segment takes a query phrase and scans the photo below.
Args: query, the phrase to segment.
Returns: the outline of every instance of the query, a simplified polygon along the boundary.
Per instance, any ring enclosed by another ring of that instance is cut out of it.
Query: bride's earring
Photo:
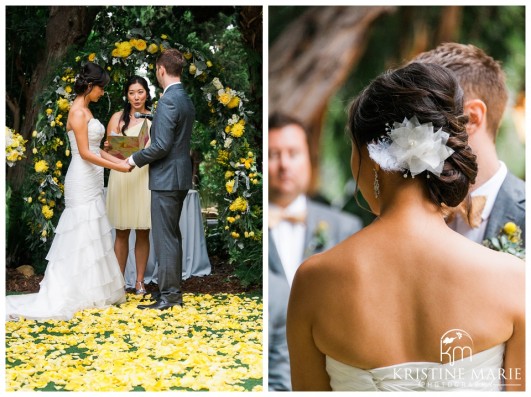
[[[374,168],[373,167],[374,175],[374,185],[373,185],[375,197],[376,198],[378,199],[380,195],[380,188],[379,183],[377,170]]]

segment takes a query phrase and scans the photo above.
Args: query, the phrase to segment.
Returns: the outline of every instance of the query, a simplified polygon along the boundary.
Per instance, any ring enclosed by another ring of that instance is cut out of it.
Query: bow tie
[[[482,214],[487,198],[486,196],[472,196],[470,202],[470,209],[467,214],[467,200],[465,200],[455,207],[448,207],[443,204],[443,211],[445,218],[447,224],[451,222],[455,219],[456,214],[459,214],[463,219],[471,228],[475,228],[479,227],[482,221]]]
[[[299,223],[305,224],[306,218],[306,213],[301,213],[289,214],[284,211],[285,210],[273,209],[270,208],[268,218],[268,227],[271,229],[278,225],[280,222],[284,221],[289,222],[294,224]]]

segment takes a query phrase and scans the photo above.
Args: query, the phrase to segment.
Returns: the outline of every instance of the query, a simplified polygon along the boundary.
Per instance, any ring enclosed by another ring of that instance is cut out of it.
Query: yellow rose
[[[195,75],[195,74],[197,70],[197,69],[194,63],[191,63],[189,69],[189,73],[193,75]]]
[[[236,219],[233,217],[227,217],[227,221],[230,223],[234,223]]]
[[[56,164],[56,168],[61,169],[62,167],[62,163],[61,161],[57,161]]]
[[[209,59],[206,63],[207,67],[212,67],[213,65],[211,61]]]
[[[164,40],[166,40],[168,36],[165,34],[161,34],[161,36],[160,37]]]
[[[96,54],[95,53],[91,53],[88,57],[88,60],[91,62],[93,62],[96,56]]]
[[[25,200],[29,203],[32,203],[32,197],[29,197]]]
[[[225,92],[219,95],[218,96],[218,101],[224,105],[227,105],[231,100],[231,95]]]
[[[240,237],[240,235],[236,232],[232,232],[231,235],[234,239],[236,239]]]
[[[234,108],[238,106],[240,101],[240,98],[234,95],[227,105],[228,108]]]
[[[47,110],[46,108],[46,113],[48,116],[52,114],[53,112],[53,110],[49,108]]]
[[[152,43],[148,46],[147,51],[147,52],[151,54],[154,54],[159,51],[157,50],[159,49],[157,45],[157,44]],[[152,69],[152,65],[150,65],[151,67]]]
[[[46,161],[45,160],[41,160],[35,163],[35,171],[39,173],[41,172],[45,173],[48,169],[48,165]]]
[[[41,210],[43,215],[44,215],[45,219],[51,219],[53,216],[53,210],[47,205],[43,205]]]
[[[70,103],[67,99],[63,98],[60,98],[57,102],[58,107],[61,112],[66,113],[70,108]]]
[[[193,54],[189,52],[184,52],[186,53],[183,53],[184,58],[188,60],[192,58]]]
[[[147,44],[145,40],[141,39],[140,38],[137,42],[136,49],[139,51],[143,51],[147,48]]]
[[[112,56],[115,57],[127,58],[132,52],[132,48],[133,48],[130,42],[126,41],[118,43],[115,43],[116,48],[112,50]]]
[[[37,148],[33,148],[32,151],[33,154],[37,154],[38,152]]]
[[[246,210],[248,206],[247,201],[243,198],[242,197],[238,197],[233,201],[229,207],[230,210],[233,211],[240,211],[242,212]]]
[[[225,186],[228,193],[232,193],[234,188],[235,180],[233,179],[234,180],[227,181]]]
[[[65,87],[65,91],[70,94],[72,91],[72,87],[68,85],[68,86]]]
[[[508,222],[503,226],[503,230],[506,234],[510,235],[514,235],[517,232],[518,228],[518,226],[513,222]]]

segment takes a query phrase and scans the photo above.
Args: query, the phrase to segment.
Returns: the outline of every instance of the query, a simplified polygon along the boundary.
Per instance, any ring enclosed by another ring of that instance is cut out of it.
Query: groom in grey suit
[[[451,228],[474,241],[482,243],[484,239],[496,237],[507,222],[514,222],[522,230],[522,243],[525,248],[525,183],[511,173],[503,162],[499,160],[496,151],[496,138],[508,98],[504,73],[499,63],[475,46],[456,43],[444,43],[432,50],[417,55],[411,62],[434,63],[452,70],[457,78],[464,92],[464,113],[470,117],[466,127],[470,146],[477,157],[478,171],[476,182],[471,188],[470,194],[473,198],[479,196],[483,198],[484,203],[479,224],[469,225],[464,218],[456,216],[449,224]]]
[[[278,391],[287,391],[291,389],[289,358],[286,336],[286,320],[288,300],[292,281],[295,273],[302,261],[311,255],[325,250],[340,242],[361,228],[361,221],[355,217],[309,199],[306,195],[309,185],[311,171],[307,135],[301,123],[287,115],[276,114],[269,117],[269,177],[268,181],[269,193],[269,298],[268,302],[269,314],[268,332],[269,340],[269,390]]]
[[[152,229],[155,254],[158,261],[158,282],[160,294],[154,304],[137,306],[142,309],[155,309],[164,310],[176,305],[182,306],[181,282],[182,278],[182,239],[179,222],[183,206],[188,190],[192,188],[192,165],[190,155],[190,142],[195,113],[194,107],[189,97],[183,88],[180,79],[183,66],[185,62],[182,54],[177,49],[166,49],[156,60],[156,77],[164,92],[158,103],[151,128],[151,143],[149,147],[133,154],[128,160],[130,165],[141,167],[150,163],[149,176],[149,188],[151,192],[151,209]]]

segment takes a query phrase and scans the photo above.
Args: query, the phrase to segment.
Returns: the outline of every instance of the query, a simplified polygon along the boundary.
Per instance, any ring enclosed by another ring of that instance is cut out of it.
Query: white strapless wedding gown
[[[104,169],[81,158],[73,130],[68,135],[71,147],[72,158],[65,179],[65,208],[56,227],[54,240],[47,256],[48,264],[38,294],[14,295],[6,297],[6,315],[8,320],[16,319],[21,316],[27,319],[42,320],[52,319],[70,320],[77,311],[89,308],[101,308],[125,301],[124,281],[114,252],[111,232],[112,228],[107,218],[103,193]],[[96,119],[91,119],[88,124],[89,147],[92,152],[99,155],[99,146],[105,131],[104,126]]]
[[[461,360],[455,361],[453,365],[430,362],[410,362],[367,370],[360,369],[340,362],[326,355],[326,369],[330,377],[331,388],[335,391],[498,391],[502,389],[499,372],[502,367],[505,349],[505,344],[500,344]]]

